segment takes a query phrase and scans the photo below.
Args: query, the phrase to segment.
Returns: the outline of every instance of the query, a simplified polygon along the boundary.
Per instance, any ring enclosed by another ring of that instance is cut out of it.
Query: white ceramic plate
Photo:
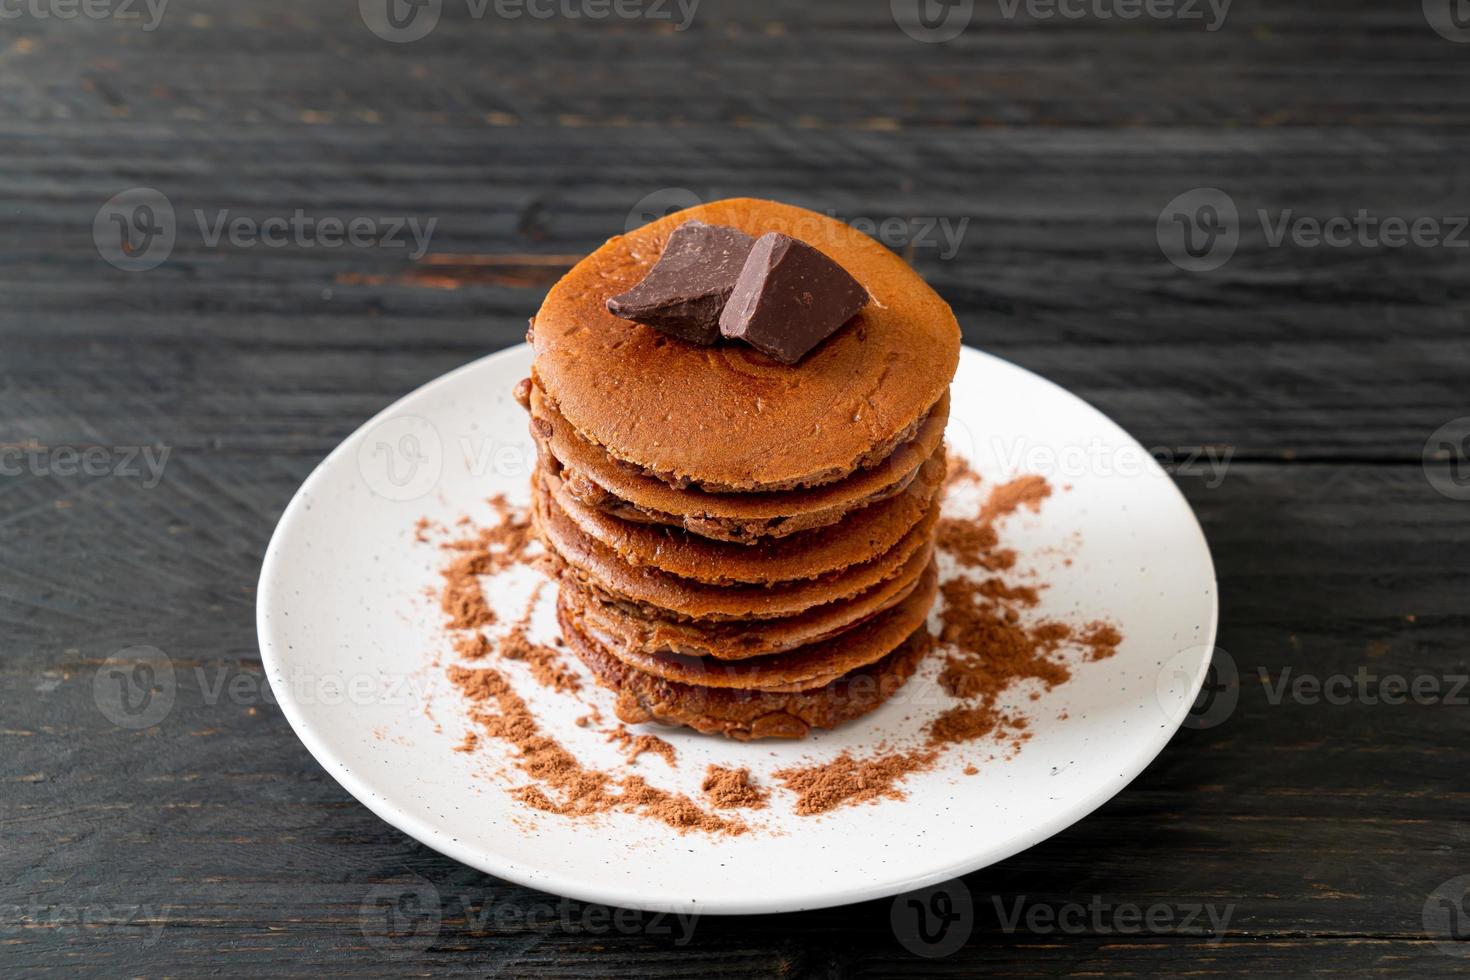
[[[816,817],[794,816],[791,795],[777,787],[771,807],[748,815],[757,832],[733,837],[680,834],[642,816],[615,814],[588,823],[528,809],[506,791],[516,780],[507,745],[488,741],[472,754],[450,751],[472,726],[433,656],[452,662],[441,614],[430,595],[445,557],[437,547],[414,541],[420,516],[451,525],[461,514],[488,521],[487,497],[498,492],[523,505],[534,450],[511,388],[530,371],[530,350],[522,345],[472,363],[412,393],[353,434],[318,467],[291,501],[268,548],[258,594],[258,629],[263,661],[283,712],[313,755],[351,794],[395,827],[458,861],[517,883],[586,901],[658,911],[762,914],[839,905],[918,889],[1002,860],[1072,825],[1120,791],[1161,751],[1189,710],[1207,673],[1217,620],[1216,583],[1206,541],[1186,501],[1151,457],[1118,426],[1070,393],[1004,361],[966,348],[954,386],[950,441],[991,484],[1024,472],[1045,475],[1058,489],[1038,517],[1022,512],[1008,521],[1004,537],[1048,582],[1041,611],[1076,622],[1106,617],[1120,626],[1126,640],[1112,659],[1077,665],[1072,681],[1030,703],[1022,687],[1009,700],[1032,717],[1032,738],[1015,758],[986,761],[996,747],[980,744],[951,751],[936,770],[907,777],[905,800],[853,806]],[[677,768],[645,755],[636,769],[653,783],[697,797],[707,763],[750,767],[756,775],[910,737],[950,701],[937,689],[932,659],[893,701],[865,719],[805,741],[746,743],[659,729],[678,751]],[[588,764],[613,767],[622,757],[602,734],[573,724],[588,708],[571,696],[550,694],[510,663],[502,664],[545,727]],[[520,615],[535,573],[518,568],[486,589],[508,621]],[[538,610],[532,636],[548,640],[556,628],[547,601]],[[591,685],[585,693],[613,723],[612,697]],[[978,775],[960,772],[973,759]]]

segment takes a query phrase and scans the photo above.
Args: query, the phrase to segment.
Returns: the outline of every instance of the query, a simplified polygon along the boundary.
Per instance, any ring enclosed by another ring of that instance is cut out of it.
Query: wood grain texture
[[[716,977],[1177,975],[1464,975],[1426,931],[1421,910],[1439,884],[1470,871],[1463,754],[1470,718],[1452,688],[1469,670],[1470,506],[1435,491],[1419,461],[1429,433],[1466,412],[1470,311],[1466,249],[1272,248],[1253,214],[1444,216],[1466,213],[1470,48],[1437,37],[1414,2],[1237,3],[1216,33],[1176,23],[1010,20],[982,0],[969,30],[949,44],[918,44],[895,28],[886,3],[706,2],[687,33],[645,22],[472,21],[454,0],[429,39],[397,46],[372,36],[349,3],[173,1],[155,32],[120,22],[23,18],[0,23],[0,444],[168,450],[161,476],[0,475],[0,972]],[[1043,373],[1105,409],[1148,446],[1232,452],[1223,480],[1184,471],[1177,478],[1203,521],[1221,575],[1222,647],[1240,678],[1238,704],[1219,725],[1186,732],[1122,795],[1054,840],[964,880],[976,914],[964,948],[934,961],[915,956],[896,939],[888,901],[806,914],[679,924],[572,904],[473,873],[410,841],[351,800],[310,758],[270,700],[254,636],[255,583],[266,540],[291,494],[324,454],[373,412],[448,369],[519,340],[548,285],[573,261],[678,187],[700,197],[768,195],[856,219],[935,222],[937,239],[893,241],[954,305],[970,342]],[[437,219],[430,249],[209,246],[192,214],[264,217],[307,215]],[[1222,187],[1246,214],[1239,251],[1222,270],[1191,275],[1166,262],[1154,234],[1160,209],[1180,192]],[[158,188],[176,209],[178,244],[157,270],[126,274],[101,261],[91,230],[101,204],[133,186]],[[98,709],[91,685],[103,658],[135,643],[164,649],[179,671],[175,706],[156,729],[118,729]],[[1006,928],[1001,911],[1094,901],[1230,910],[1222,934],[1126,934],[1095,923],[1063,934]],[[1323,704],[1274,693],[1283,679],[1358,675],[1434,678],[1445,696],[1419,704]],[[399,902],[408,932],[389,937],[381,901]]]
[[[1167,263],[1154,236],[1158,212],[1174,195],[1205,184],[1227,187],[1242,207],[1312,214],[1454,215],[1454,173],[1470,148],[1465,137],[1292,131],[933,132],[922,137],[859,132],[794,140],[789,132],[652,131],[533,128],[463,131],[386,143],[377,129],[320,127],[292,136],[268,124],[234,133],[229,153],[199,147],[192,138],[151,136],[136,123],[89,124],[87,134],[9,144],[0,236],[12,257],[0,270],[7,301],[0,317],[20,417],[39,439],[75,440],[78,420],[108,415],[119,439],[325,452],[372,410],[467,358],[518,339],[558,267],[535,260],[580,255],[621,227],[646,196],[681,186],[706,199],[735,194],[767,195],[852,217],[947,222],[954,242],[911,249],[916,265],[954,305],[970,341],[1041,372],[1096,403],[1150,445],[1220,445],[1261,458],[1415,460],[1432,430],[1461,413],[1468,305],[1463,274],[1469,250],[1298,250],[1268,247],[1258,226],[1246,226],[1241,249],[1225,269],[1194,276]],[[313,216],[413,216],[438,222],[430,253],[439,263],[412,262],[403,249],[208,248],[194,215],[265,218],[302,210]],[[127,274],[98,261],[91,220],[110,194],[131,186],[159,187],[174,203],[181,230],[171,260],[151,273]],[[60,392],[72,415],[31,412],[35,391]],[[49,190],[58,158],[75,171],[71,191]],[[471,260],[488,255],[506,260],[490,274]],[[165,398],[146,379],[167,378]]]

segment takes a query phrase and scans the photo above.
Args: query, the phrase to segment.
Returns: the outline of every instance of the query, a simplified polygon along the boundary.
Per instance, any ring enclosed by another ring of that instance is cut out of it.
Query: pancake
[[[765,658],[815,644],[846,631],[907,601],[920,585],[932,560],[933,546],[919,549],[896,575],[850,599],[824,604],[793,617],[713,623],[672,620],[612,599],[578,583],[574,577],[563,578],[563,595],[597,638],[623,659],[623,651],[654,656],[665,654],[730,661]]]
[[[802,738],[813,728],[830,728],[871,712],[889,699],[909,679],[934,643],[926,627],[915,630],[897,649],[877,662],[854,671],[816,689],[797,692],[759,692],[703,687],[665,680],[630,668],[580,631],[569,617],[558,615],[569,646],[603,685],[618,694],[616,713],[626,725],[655,721],[746,741],[770,737]]]
[[[684,578],[715,585],[778,583],[817,578],[862,563],[888,551],[926,516],[943,482],[946,464],[942,446],[925,464],[905,492],[850,513],[841,523],[786,537],[745,544],[714,541],[678,529],[619,520],[584,504],[567,491],[563,480],[542,467],[532,493],[547,493],[584,534],[613,550],[621,561],[634,566],[650,567]]]
[[[578,432],[612,456],[672,485],[735,492],[819,486],[880,463],[911,437],[944,394],[959,362],[960,331],[950,308],[902,259],[873,239],[830,216],[767,201],[738,199],[716,202],[677,213],[610,241],[572,269],[550,292],[533,323],[534,378],[554,407]],[[650,327],[614,317],[605,301],[638,283],[658,259],[672,230],[693,219],[738,228],[754,236],[775,230],[803,240],[831,257],[868,290],[872,300],[865,309],[794,366],[781,364],[743,343],[726,342],[707,348],[676,340]]]
[[[662,652],[650,652],[626,641],[624,637],[610,629],[596,604],[585,601],[585,594],[564,585],[558,599],[560,613],[575,622],[584,634],[629,667],[667,680],[707,687],[768,691],[796,691],[821,687],[835,678],[885,657],[926,620],[938,590],[937,568],[931,558],[920,579],[898,603],[837,634],[783,653],[737,660],[727,660]]]
[[[930,544],[938,517],[939,505],[933,502],[921,521],[889,550],[868,561],[822,577],[770,586],[742,585],[722,587],[685,579],[644,566],[636,567],[624,563],[613,550],[582,532],[549,495],[540,490],[533,486],[533,517],[537,532],[545,544],[553,571],[560,576],[569,575],[617,600],[643,607],[648,615],[689,620],[713,621],[767,619],[794,616],[820,605],[851,598],[897,575],[914,554]]]
[[[842,480],[813,489],[759,493],[711,493],[694,488],[680,489],[637,471],[609,456],[602,448],[580,436],[533,385],[528,396],[536,440],[563,466],[567,491],[588,506],[623,520],[678,526],[694,534],[723,541],[748,543],[763,537],[780,537],[836,523],[848,512],[888,498],[908,488],[925,460],[934,454],[942,442],[950,409],[947,392],[925,417],[914,436],[874,467],[863,469]]]

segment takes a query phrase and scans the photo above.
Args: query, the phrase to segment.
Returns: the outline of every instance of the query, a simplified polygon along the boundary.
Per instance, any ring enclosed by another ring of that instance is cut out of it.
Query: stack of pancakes
[[[613,240],[578,265],[553,289],[533,323],[534,369],[518,394],[530,412],[540,460],[533,482],[534,519],[560,583],[558,615],[569,646],[618,697],[618,716],[628,724],[652,720],[740,738],[795,737],[871,712],[907,680],[931,645],[925,622],[938,589],[933,550],[944,461],[949,384],[958,361],[959,329],[947,306],[901,260],[875,241],[828,217],[771,202],[734,199],[690,209]],[[605,300],[639,282],[657,260],[671,231],[690,219],[739,228],[753,236],[778,230],[824,251],[868,289],[873,302],[797,365],[785,366],[744,345],[695,346],[608,314]]]

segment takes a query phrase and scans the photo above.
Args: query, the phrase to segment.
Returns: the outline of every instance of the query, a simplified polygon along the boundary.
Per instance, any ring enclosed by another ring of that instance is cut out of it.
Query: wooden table
[[[31,0],[0,28],[0,587],[0,972],[299,975],[429,973],[529,976],[1247,975],[1465,975],[1470,949],[1435,930],[1458,902],[1462,936],[1470,932],[1467,736],[1470,521],[1464,444],[1430,435],[1470,410],[1470,304],[1464,247],[1273,239],[1283,217],[1429,218],[1445,235],[1470,208],[1470,47],[1436,34],[1416,1],[1238,2],[1219,31],[1200,21],[1063,16],[981,0],[966,30],[943,44],[911,39],[880,0],[705,2],[686,32],[665,20],[484,15],[449,0],[433,33],[409,44],[381,40],[346,2],[174,0],[160,20],[57,16],[66,0]],[[767,196],[880,223],[957,310],[968,340],[1073,389],[1179,462],[1203,448],[1231,456],[1225,473],[1185,464],[1177,475],[1213,545],[1223,601],[1220,643],[1239,674],[1238,704],[1182,733],[1132,786],[1086,821],[1022,855],[964,879],[975,913],[962,949],[942,958],[919,957],[895,937],[889,901],[807,914],[699,921],[691,939],[493,880],[441,858],[375,818],[321,771],[271,702],[256,648],[254,590],[266,538],[298,483],[358,423],[421,383],[520,338],[550,281],[640,210],[734,194]],[[1158,217],[1178,194],[1218,187],[1238,209],[1239,248],[1220,269],[1192,273],[1164,258]],[[108,657],[139,644],[164,650],[178,670],[175,704],[152,728],[119,727],[100,710],[93,684]],[[333,247],[322,227],[272,245],[209,229],[302,212],[305,217],[438,219],[426,256],[408,247]],[[158,256],[159,235],[126,258],[111,214],[138,216],[132,188],[154,188],[174,211],[172,251],[148,272],[115,268]],[[437,932],[394,937],[368,927],[383,888],[404,880],[431,884]],[[1230,911],[1227,928],[1127,928],[1132,907],[1180,918],[1192,905]],[[1109,910],[1073,928],[1046,928],[1045,918],[1096,903]],[[1420,688],[1394,705],[1392,676]],[[1016,904],[1041,918],[1006,928]]]

